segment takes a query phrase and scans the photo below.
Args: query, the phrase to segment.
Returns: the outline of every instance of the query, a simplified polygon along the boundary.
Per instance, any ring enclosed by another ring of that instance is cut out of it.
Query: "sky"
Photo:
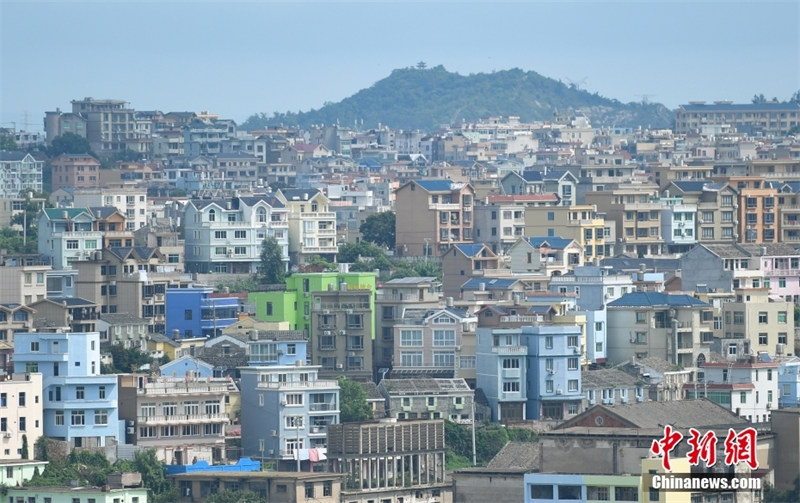
[[[383,0],[272,1],[268,0],[83,0],[0,0],[0,126],[41,132],[44,111],[71,109],[70,100],[86,98],[126,100],[135,110],[208,111],[240,123],[253,114],[319,109],[326,102],[337,102],[389,76],[393,69],[410,67],[421,61],[464,75],[520,68],[625,102],[640,101],[660,102],[671,108],[694,100],[748,102],[756,93],[785,100],[800,88],[800,1],[530,0],[504,1],[466,0],[389,1]]]

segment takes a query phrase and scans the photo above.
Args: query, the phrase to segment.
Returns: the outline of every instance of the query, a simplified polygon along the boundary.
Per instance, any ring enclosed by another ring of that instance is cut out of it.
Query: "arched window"
[[[261,207],[257,209],[257,214],[258,222],[261,223],[265,223],[267,220],[267,213],[265,208]]]
[[[704,355],[705,354],[700,354],[697,358],[696,362],[697,367],[699,367],[703,365],[705,363],[706,359]]]
[[[208,217],[210,222],[212,222],[216,220],[216,213],[214,209],[210,209],[208,213]]]

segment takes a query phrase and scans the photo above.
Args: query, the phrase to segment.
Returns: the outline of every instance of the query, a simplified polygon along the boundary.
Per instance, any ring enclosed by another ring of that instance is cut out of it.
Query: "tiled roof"
[[[118,208],[111,206],[104,206],[102,207],[93,207],[89,208],[91,212],[96,218],[105,219],[112,215],[116,212],[118,212]]]
[[[582,389],[624,388],[635,387],[636,380],[633,376],[621,370],[612,368],[607,369],[589,370],[581,372]]]
[[[47,297],[44,301],[50,301],[54,303],[65,305],[68,307],[93,306],[96,306],[96,303],[92,301],[78,297]]]
[[[112,325],[144,325],[148,324],[148,321],[132,314],[126,313],[101,313],[100,319]]]
[[[739,417],[729,410],[707,399],[699,400],[679,400],[662,402],[650,401],[640,403],[609,406],[602,406],[638,427],[646,429],[655,429],[662,428],[665,423],[677,428],[682,429],[691,427],[701,429],[718,426],[724,426],[740,424],[746,424],[747,420]]]
[[[658,292],[631,292],[607,304],[608,307],[653,307],[657,306],[692,307],[710,307],[708,304],[686,294],[669,294]]]
[[[430,283],[436,281],[438,281],[436,277],[407,277],[403,278],[398,278],[392,279],[383,283],[384,286],[393,285],[406,285],[411,284]]]
[[[88,213],[88,210],[85,208],[45,208],[43,211],[50,220],[60,220],[64,218],[65,212],[67,219],[73,219],[79,215],[83,213]]]
[[[527,182],[539,182],[543,180],[542,173],[537,171],[526,170],[520,173],[521,177]]]
[[[531,472],[540,469],[541,444],[530,442],[508,442],[494,457],[487,465],[486,469],[493,470],[500,470],[510,472],[520,471]]]
[[[251,207],[258,203],[258,202],[263,201],[270,205],[273,208],[285,208],[284,204],[273,195],[263,195],[261,196],[254,196],[240,197],[240,200],[244,202],[246,205]]]
[[[19,161],[25,158],[29,153],[22,151],[0,151],[0,161]]]
[[[405,395],[412,394],[416,395],[445,393],[454,392],[471,392],[471,390],[463,378],[446,379],[424,378],[411,378],[409,379],[383,379],[380,384],[383,389],[390,395]]]
[[[701,192],[706,184],[706,181],[672,181],[673,185],[679,189],[684,192]]]

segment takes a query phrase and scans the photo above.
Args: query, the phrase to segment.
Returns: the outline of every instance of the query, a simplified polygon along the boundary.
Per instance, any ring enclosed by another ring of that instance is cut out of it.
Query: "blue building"
[[[778,372],[778,387],[779,385],[778,399],[780,408],[795,408],[800,406],[800,357],[793,356],[778,360],[780,364]]]
[[[240,368],[242,455],[263,460],[268,459],[277,461],[281,469],[294,469],[299,459],[321,459],[327,446],[327,425],[339,423],[339,389],[337,381],[318,379],[319,366],[306,366],[306,341],[299,332],[286,332],[286,337],[277,337],[272,340],[250,341],[250,366]]]
[[[39,332],[35,333],[16,333],[14,340],[14,372],[39,372],[43,374],[43,428],[45,436],[69,442],[71,447],[92,447],[105,446],[109,439],[118,440],[120,428],[118,417],[118,391],[116,375],[100,375],[100,341],[98,332],[76,333],[57,333]]]
[[[237,297],[219,297],[213,295],[214,290],[209,287],[190,286],[189,288],[167,288],[166,293],[166,335],[173,338],[212,337],[220,335],[222,329],[236,322],[238,318],[239,302]]]
[[[582,396],[581,389],[581,356],[580,343],[582,335],[582,326],[575,324],[553,324],[507,329],[478,329],[477,358],[477,386],[482,389],[488,400],[494,421],[550,418],[562,419],[579,413]]]

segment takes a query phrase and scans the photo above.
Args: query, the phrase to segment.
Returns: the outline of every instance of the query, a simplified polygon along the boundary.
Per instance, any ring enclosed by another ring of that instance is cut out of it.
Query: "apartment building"
[[[473,242],[473,226],[474,190],[470,184],[445,180],[414,180],[408,182],[396,190],[396,250],[399,255],[406,256],[429,256],[441,256],[454,244],[467,244]]]
[[[586,193],[586,204],[596,205],[597,210],[605,214],[607,220],[615,222],[616,234],[621,249],[624,253],[634,255],[660,255],[663,251],[663,240],[661,234],[661,214],[662,206],[658,199],[658,186],[650,183],[631,183],[609,191]]]
[[[45,208],[40,213],[37,220],[38,236],[38,252],[50,259],[53,269],[70,269],[74,261],[87,257],[102,248],[103,232],[94,229],[94,216],[88,208]]]
[[[80,187],[85,188],[98,187],[100,184],[99,178],[100,162],[89,154],[62,154],[51,161],[52,171],[52,180],[51,184],[54,191],[63,188],[76,188]]]
[[[708,359],[713,341],[713,328],[714,312],[711,305],[685,294],[671,294],[655,292],[631,292],[607,304],[608,346],[608,358],[612,361],[624,361],[634,358],[639,359],[655,356],[663,358],[672,364],[687,368],[693,368]]]
[[[219,336],[224,328],[233,324],[238,320],[238,298],[213,296],[214,288],[190,285],[186,287],[166,288],[166,335],[175,338],[190,338],[199,336],[207,338]]]
[[[276,460],[280,469],[298,469],[301,455],[308,459],[311,449],[318,455],[318,449],[327,447],[327,435],[330,427],[339,422],[339,387],[337,381],[318,379],[319,366],[306,366],[306,342],[301,340],[286,341],[263,341],[251,342],[250,357],[251,366],[240,368],[241,376],[240,386],[242,401],[241,417],[242,433],[242,454],[253,458]]]
[[[441,256],[443,292],[445,296],[458,297],[463,284],[472,278],[498,275],[502,276],[509,274],[502,266],[500,257],[493,252],[487,245],[479,243],[471,244],[456,244]]]
[[[685,207],[681,212],[690,214],[685,216],[694,216],[693,236],[697,243],[710,244],[739,242],[739,235],[738,194],[734,188],[726,182],[700,181],[672,181],[661,192],[662,200],[680,200],[680,204]],[[684,241],[692,237],[688,233],[690,222],[685,219],[677,221],[673,210],[673,222],[678,224],[678,228]],[[679,225],[681,221],[685,224],[683,228]],[[673,235],[676,228],[673,224]]]
[[[44,161],[38,160],[29,153],[20,151],[2,151],[0,154],[0,198],[14,198],[19,196],[24,191],[29,191],[42,192],[43,188],[42,181],[42,173],[44,165]]]
[[[73,191],[73,206],[78,207],[115,207],[124,217],[124,227],[115,230],[121,230],[135,231],[147,225],[149,218],[147,193],[146,188],[140,188],[133,185],[124,185],[113,187],[91,188],[78,188]]]
[[[386,417],[400,419],[446,419],[459,424],[473,424],[474,392],[463,379],[421,378],[408,378],[406,379],[383,379],[378,384],[378,388],[385,399],[386,405]]]
[[[329,199],[320,190],[292,189],[282,189],[277,192],[275,197],[284,204],[288,212],[289,254],[292,264],[299,265],[308,263],[313,257],[318,256],[334,262],[338,250],[336,213],[329,209]]]
[[[268,236],[276,238],[281,249],[287,268],[290,249],[290,236],[289,213],[285,205],[279,198],[272,196],[253,196],[251,197],[236,197],[229,200],[191,200],[187,203],[185,213],[185,267],[187,272],[210,273],[229,273],[252,274],[258,270],[263,242]]]
[[[794,331],[794,303],[771,297],[767,288],[734,288],[734,301],[722,303],[723,330],[722,337],[723,354],[733,357],[742,355],[743,344],[757,352],[773,355],[796,355]]]
[[[27,458],[33,458],[34,443],[43,435],[43,408],[42,391],[43,377],[41,373],[35,372],[15,372],[4,376],[0,381],[0,458],[5,466],[12,467],[12,472],[18,471],[20,467],[14,467],[16,461],[23,461],[23,450],[27,450]],[[8,469],[4,475],[8,477]]]
[[[774,102],[737,104],[727,101],[720,101],[709,104],[703,101],[693,101],[688,104],[680,105],[675,112],[675,132],[679,134],[691,133],[710,126],[725,126],[734,129],[738,132],[754,136],[759,134],[785,136],[791,128],[800,125],[800,104],[794,103],[778,103]]]
[[[103,154],[124,151],[127,147],[127,141],[137,139],[135,110],[127,108],[128,103],[123,100],[103,99],[96,99],[89,97],[82,100],[72,100],[72,113],[86,119],[86,137],[94,151]],[[48,142],[51,134],[47,132]]]
[[[225,378],[201,378],[190,376],[174,378],[164,377],[157,378],[136,374],[119,374],[119,418],[125,421],[125,441],[143,448],[155,448],[157,457],[165,464],[189,465],[201,460],[211,463],[222,463],[226,461],[225,436],[230,419],[225,409],[230,396],[239,392],[234,382]]]
[[[733,177],[729,177],[729,183],[736,188],[739,194],[738,203],[738,233],[740,237],[739,243],[777,243],[780,236],[778,229],[779,220],[777,207],[778,189],[768,184],[763,177]]]
[[[43,433],[48,437],[68,442],[71,447],[105,447],[109,441],[119,441],[117,376],[100,374],[100,342],[98,332],[85,332],[51,333],[42,331],[34,333],[19,333],[15,335],[14,348],[14,372],[40,372],[43,379]]]
[[[388,371],[393,367],[394,357],[396,325],[403,323],[406,309],[421,309],[434,310],[439,308],[442,296],[441,289],[441,283],[434,277],[407,277],[392,279],[383,283],[381,288],[377,293],[375,303],[376,320],[375,339],[373,343],[373,364],[375,369]],[[380,371],[375,377],[376,381],[382,378]]]
[[[559,201],[558,195],[552,194],[527,194],[509,195],[489,194],[481,199],[476,197],[475,213],[474,236],[476,241],[483,242],[496,254],[504,254],[511,245],[521,236],[532,234],[527,230],[525,214],[535,208],[552,208],[558,211],[561,207],[556,206]]]
[[[0,283],[3,287],[0,291],[0,303],[15,303],[29,305],[34,301],[43,299],[47,293],[46,279],[48,271],[52,270],[51,266],[43,260],[34,258],[30,259],[7,259],[0,268]]]
[[[577,267],[584,265],[584,255],[582,247],[573,239],[556,236],[535,236],[533,237],[522,237],[508,250],[509,264],[512,274],[539,274],[545,276],[556,276],[565,274]]]
[[[585,261],[589,261],[606,256],[610,256],[614,243],[607,240],[605,229],[607,223],[603,215],[598,213],[596,205],[570,205],[572,206],[542,207],[527,209],[524,215],[524,236],[544,236],[551,237],[558,236],[574,240],[582,247]]]

